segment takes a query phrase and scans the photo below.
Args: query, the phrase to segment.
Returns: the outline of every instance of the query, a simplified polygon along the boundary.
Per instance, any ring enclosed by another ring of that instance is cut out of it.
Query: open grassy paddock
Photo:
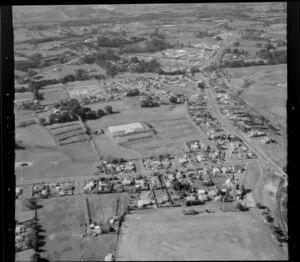
[[[116,239],[116,235],[102,235],[98,237],[92,237],[82,238],[83,233],[79,225],[85,223],[85,208],[83,199],[81,196],[71,197],[53,198],[45,200],[41,200],[40,203],[43,207],[38,210],[38,215],[39,221],[43,226],[46,244],[42,248],[41,257],[52,261],[78,261],[82,260],[87,261],[103,261],[105,256],[113,251],[114,246]]]
[[[218,208],[214,208],[215,213],[206,214],[206,213],[193,216],[187,216],[183,215],[180,208],[163,208],[159,209],[134,211],[126,217],[126,220],[122,228],[121,238],[119,242],[117,261],[140,260],[144,261],[167,260],[245,260],[276,260],[285,259],[280,248],[272,238],[270,232],[265,226],[259,217],[253,213],[233,212],[228,212],[224,213]],[[192,207],[197,210],[204,210],[204,207]]]

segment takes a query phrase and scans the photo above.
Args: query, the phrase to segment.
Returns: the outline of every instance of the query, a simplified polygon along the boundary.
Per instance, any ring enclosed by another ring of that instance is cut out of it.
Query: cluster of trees
[[[126,95],[129,96],[138,96],[140,93],[139,89],[135,88],[134,88],[130,90],[129,90]]]
[[[151,61],[140,60],[139,61],[137,57],[132,57],[130,63],[131,66],[130,67],[133,72],[141,73],[152,72],[158,72],[161,67],[160,63],[155,59],[149,60]]]
[[[152,96],[148,96],[146,99],[142,100],[140,105],[142,106],[140,107],[158,107],[159,105],[159,103],[155,101],[154,100]]]
[[[51,25],[45,24],[33,24],[35,25],[31,25],[27,27],[27,30],[32,31],[40,31],[49,29],[53,28],[53,25],[49,24]]]
[[[128,39],[129,38],[123,38],[119,37],[111,39],[111,38],[104,36],[102,36],[97,39],[97,46],[100,47],[104,47],[117,48],[122,47],[125,45],[127,45],[135,43],[146,40],[146,38],[142,37],[132,37]]]
[[[169,72],[167,71],[162,70],[164,69],[159,68],[158,71],[159,74],[162,75],[186,75],[187,73],[187,71],[185,69],[181,70],[182,69],[173,70]]]
[[[254,66],[265,65],[266,63],[262,60],[253,61],[249,62],[242,60],[236,60],[232,61],[226,61],[221,63],[221,67],[243,67]]]
[[[266,48],[261,50],[256,53],[257,57],[268,60],[268,63],[271,64],[282,64],[287,63],[287,51],[285,50],[271,50]]]
[[[261,37],[261,34],[266,32],[264,30],[250,29],[246,29],[246,30],[242,35],[242,39],[247,40],[267,40],[267,38]]]
[[[234,49],[229,49],[225,50],[228,52],[226,53],[230,53],[238,55],[246,55],[244,56],[248,55],[248,51],[242,50],[240,50],[236,48]]]
[[[108,105],[104,108],[106,110],[99,109],[96,111],[88,107],[82,107],[78,101],[77,99],[73,99],[69,100],[64,100],[55,105],[55,106],[61,108],[63,111],[60,113],[56,113],[58,114],[53,113],[49,115],[49,122],[50,124],[58,122],[60,123],[73,120],[77,118],[77,116],[79,116],[84,120],[88,120],[97,119],[102,117],[108,114],[113,114],[114,112],[112,106]]]
[[[194,33],[194,34],[196,38],[213,37],[214,35],[214,33],[210,33],[207,31],[202,31],[200,30]]]
[[[18,93],[30,92],[28,91],[30,90],[26,87],[21,87],[19,88],[15,88],[15,92]]]

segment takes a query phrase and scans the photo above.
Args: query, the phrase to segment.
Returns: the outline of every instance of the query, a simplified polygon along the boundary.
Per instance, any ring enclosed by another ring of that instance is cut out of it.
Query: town
[[[287,260],[288,238],[287,211],[287,145],[285,104],[287,95],[286,3],[228,3],[208,4],[170,4],[55,6],[14,7],[15,97],[15,135],[16,217],[15,243],[16,261],[63,261],[180,260]]]

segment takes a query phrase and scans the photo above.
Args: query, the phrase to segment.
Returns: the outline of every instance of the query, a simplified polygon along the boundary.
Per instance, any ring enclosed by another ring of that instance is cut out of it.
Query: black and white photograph
[[[287,42],[287,2],[245,2],[223,3],[211,3],[60,5],[28,5],[12,7],[13,32],[15,156],[14,160],[15,180],[15,261],[144,261],[289,260],[287,148],[287,103],[288,97]]]

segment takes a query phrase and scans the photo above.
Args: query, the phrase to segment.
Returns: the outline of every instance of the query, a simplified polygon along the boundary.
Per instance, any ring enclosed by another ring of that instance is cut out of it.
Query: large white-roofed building
[[[132,133],[139,131],[141,131],[145,130],[144,126],[141,123],[137,122],[135,123],[126,124],[122,125],[112,126],[108,127],[108,131],[110,132],[113,137],[118,136],[120,136]]]

